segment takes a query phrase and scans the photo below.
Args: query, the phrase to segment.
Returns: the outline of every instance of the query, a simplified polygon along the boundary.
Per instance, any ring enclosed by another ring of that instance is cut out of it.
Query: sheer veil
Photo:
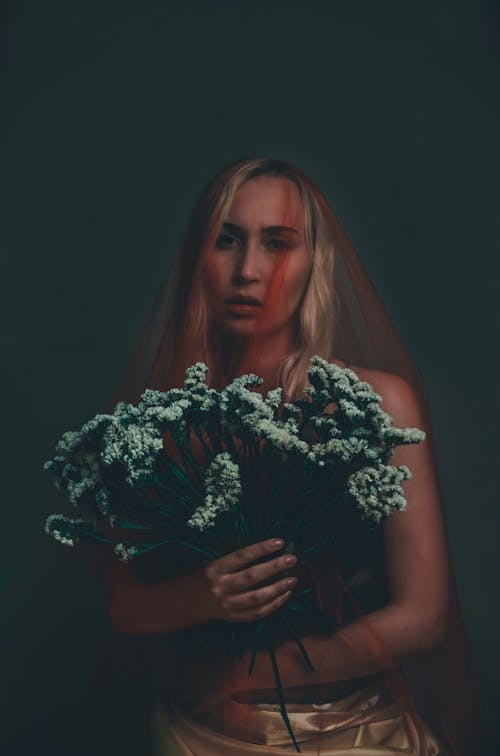
[[[205,248],[213,241],[237,187],[250,178],[265,173],[288,177],[299,189],[305,208],[309,241],[313,249],[331,250],[331,268],[323,267],[323,276],[330,276],[330,283],[316,294],[330,310],[331,329],[325,321],[319,340],[299,343],[303,361],[315,353],[350,367],[382,371],[400,376],[414,388],[425,423],[426,440],[430,444],[438,477],[431,417],[423,379],[345,231],[329,204],[311,179],[294,166],[269,158],[248,158],[226,167],[200,194],[169,280],[161,282],[157,296],[114,396],[110,412],[118,401],[136,402],[146,388],[166,389],[183,381],[185,367],[199,360],[211,363],[211,375],[221,382],[223,377],[215,364],[216,356],[205,327],[208,303],[202,297],[195,301],[191,294],[200,287],[200,263]],[[414,706],[446,744],[453,756],[473,756],[478,748],[477,706],[466,635],[460,611],[449,553],[450,571],[449,599],[445,638],[440,646],[388,671],[386,677],[392,691],[410,712]],[[353,616],[368,618],[369,610],[362,596],[349,588],[340,567],[339,579],[345,605]],[[299,353],[291,361],[281,375],[293,395],[295,389],[292,378],[301,371]],[[237,374],[252,372],[252,344],[250,339],[247,353],[235,369]],[[269,302],[284,281],[278,264],[269,295]],[[383,639],[376,639],[374,655],[384,656]],[[318,217],[324,219],[320,228],[316,221]],[[368,620],[367,643],[371,641]],[[334,293],[331,301],[326,297],[329,291]]]

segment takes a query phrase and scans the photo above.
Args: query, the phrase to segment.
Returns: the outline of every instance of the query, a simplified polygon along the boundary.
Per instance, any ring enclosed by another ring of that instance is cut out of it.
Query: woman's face
[[[298,188],[287,178],[264,175],[250,179],[236,190],[232,204],[213,247],[207,250],[204,273],[213,325],[224,333],[233,335],[269,337],[288,329],[292,332],[293,316],[298,307],[307,284],[312,262],[304,237],[304,211]]]

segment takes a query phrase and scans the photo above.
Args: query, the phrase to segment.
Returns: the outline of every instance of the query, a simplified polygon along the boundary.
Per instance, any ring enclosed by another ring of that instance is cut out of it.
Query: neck
[[[276,385],[277,374],[282,362],[294,349],[294,342],[291,329],[288,328],[268,336],[261,335],[244,337],[226,333],[222,334],[219,342],[220,346],[220,364],[222,365],[223,379],[227,384],[234,378],[249,373],[254,373],[263,378],[264,382],[258,388],[261,392],[268,390]]]

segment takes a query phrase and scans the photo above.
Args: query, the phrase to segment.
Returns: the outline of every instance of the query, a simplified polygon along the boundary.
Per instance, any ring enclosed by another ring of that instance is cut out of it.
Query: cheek
[[[311,262],[308,256],[303,259],[299,260],[292,266],[288,270],[286,290],[294,308],[297,305],[306,287],[309,277],[311,269]]]
[[[225,274],[224,267],[219,259],[215,258],[210,258],[205,265],[203,275],[203,280],[208,292],[211,297],[217,296],[222,291],[225,278]]]

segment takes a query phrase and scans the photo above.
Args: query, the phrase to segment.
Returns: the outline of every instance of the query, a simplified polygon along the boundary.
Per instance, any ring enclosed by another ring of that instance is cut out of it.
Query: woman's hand
[[[200,571],[206,586],[210,614],[213,619],[234,622],[246,622],[262,619],[284,605],[298,579],[288,576],[278,580],[272,579],[289,569],[297,562],[297,558],[291,554],[284,555],[270,559],[270,555],[284,547],[284,541],[280,539],[272,539],[256,543],[232,552],[205,565]],[[272,580],[269,584],[259,587],[255,587],[268,580]]]

